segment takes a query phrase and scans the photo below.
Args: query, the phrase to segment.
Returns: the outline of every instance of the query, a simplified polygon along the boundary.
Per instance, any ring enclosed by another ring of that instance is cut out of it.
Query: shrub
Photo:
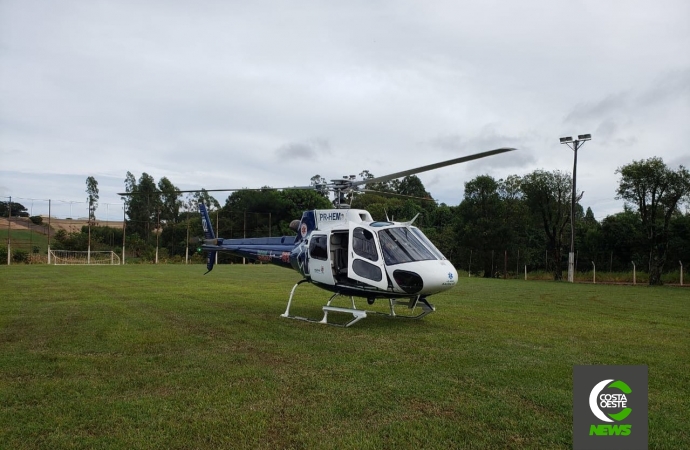
[[[31,222],[37,225],[41,225],[43,221],[43,218],[40,216],[32,216],[29,218]]]
[[[29,253],[24,250],[21,249],[17,249],[13,251],[12,260],[13,262],[18,263],[28,263],[29,261]]]

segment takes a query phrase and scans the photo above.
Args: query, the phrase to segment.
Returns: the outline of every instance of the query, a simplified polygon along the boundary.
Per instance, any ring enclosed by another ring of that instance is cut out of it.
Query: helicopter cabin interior
[[[340,232],[336,231],[331,234],[330,240],[331,260],[334,280],[337,282],[343,282],[347,279],[348,271],[348,262],[347,258],[348,250],[348,232],[344,231]]]
[[[360,281],[355,280],[353,274],[349,273],[350,268],[349,253],[350,240],[352,240],[352,248],[356,256],[352,267],[358,279],[371,280],[379,283],[384,277],[382,270],[373,263],[381,260],[376,244],[374,233],[361,227],[357,227],[351,232],[347,230],[334,230],[327,234],[313,234],[310,239],[309,248],[309,254],[311,259],[328,262],[330,266],[330,274],[324,279],[323,266],[320,271],[313,270],[310,275],[320,281],[327,281],[332,275],[332,283],[350,285],[361,285]]]
[[[349,235],[348,230],[335,230],[330,235],[330,247],[329,244],[329,236],[326,234],[315,234],[311,236],[309,247],[309,253],[310,257],[316,260],[326,261],[330,262],[333,280],[338,283],[348,283],[348,247]]]

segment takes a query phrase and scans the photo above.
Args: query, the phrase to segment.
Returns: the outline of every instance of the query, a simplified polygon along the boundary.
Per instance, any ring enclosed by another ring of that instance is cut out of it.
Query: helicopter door
[[[333,275],[331,267],[331,262],[329,258],[328,245],[328,236],[312,233],[309,244],[309,265],[311,278],[314,282],[331,285],[334,285]]]
[[[388,281],[385,270],[384,262],[378,250],[378,239],[375,233],[354,223],[350,223],[350,237],[348,245],[349,258],[348,263],[348,277],[383,290],[388,289]]]

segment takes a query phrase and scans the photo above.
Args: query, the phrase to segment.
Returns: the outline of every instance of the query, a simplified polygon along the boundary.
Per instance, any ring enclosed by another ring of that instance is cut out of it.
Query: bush
[[[37,225],[41,225],[43,221],[43,218],[40,216],[32,216],[29,218],[31,222]]]
[[[7,263],[7,248],[4,246],[0,246],[0,265],[6,265]]]
[[[20,249],[17,249],[13,251],[12,260],[12,262],[17,263],[28,263],[29,261],[29,253],[24,250]]]

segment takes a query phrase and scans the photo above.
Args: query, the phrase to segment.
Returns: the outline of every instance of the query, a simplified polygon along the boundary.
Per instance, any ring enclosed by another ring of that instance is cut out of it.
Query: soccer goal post
[[[56,250],[50,250],[52,260],[51,262],[56,265],[120,265],[120,258],[114,251],[78,251]]]

